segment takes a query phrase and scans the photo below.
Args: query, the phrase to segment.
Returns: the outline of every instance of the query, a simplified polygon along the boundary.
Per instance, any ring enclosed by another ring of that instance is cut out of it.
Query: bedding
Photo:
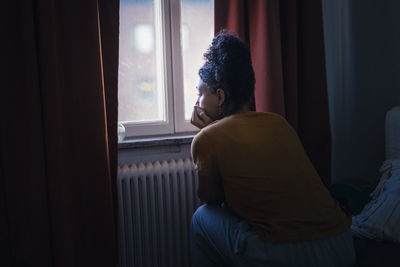
[[[365,205],[361,212],[357,215],[353,216],[353,220],[351,228],[354,235],[364,238],[370,239],[391,241],[400,243],[400,153],[400,106],[394,108],[387,112],[386,119],[386,159],[382,165],[380,171],[382,175],[378,184],[374,191],[370,195],[371,201]]]

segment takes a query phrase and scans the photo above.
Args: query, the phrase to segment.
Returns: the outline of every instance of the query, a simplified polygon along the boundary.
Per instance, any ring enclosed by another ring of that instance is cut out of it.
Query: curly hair
[[[227,116],[235,113],[240,110],[243,106],[249,103],[254,93],[254,87],[255,83],[254,72],[252,66],[249,46],[241,40],[233,33],[226,30],[222,30],[213,39],[211,45],[203,56],[207,62],[200,68],[199,73],[200,78],[206,83],[212,93],[216,93],[217,88],[224,90],[225,96],[225,100],[222,109],[222,116]]]

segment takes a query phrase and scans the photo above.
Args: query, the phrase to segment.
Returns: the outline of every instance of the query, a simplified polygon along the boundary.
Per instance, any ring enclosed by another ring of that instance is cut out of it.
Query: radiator
[[[196,195],[195,190],[197,186],[197,176],[190,158],[158,162],[160,161],[119,166],[117,184],[118,192],[119,240],[119,266],[124,267],[132,266],[137,267],[150,267],[155,266],[164,267],[189,267],[190,233],[190,219],[200,202]]]

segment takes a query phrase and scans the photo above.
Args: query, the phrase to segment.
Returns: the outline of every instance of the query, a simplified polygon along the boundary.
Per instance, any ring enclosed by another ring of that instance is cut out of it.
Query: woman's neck
[[[245,105],[237,111],[229,115],[224,115],[218,119],[221,119],[225,117],[233,115],[238,114],[244,113],[250,111],[249,106],[247,103],[246,105]]]
[[[239,110],[237,110],[239,111],[235,113],[242,113],[246,112],[250,110],[249,107],[249,105],[245,105]]]

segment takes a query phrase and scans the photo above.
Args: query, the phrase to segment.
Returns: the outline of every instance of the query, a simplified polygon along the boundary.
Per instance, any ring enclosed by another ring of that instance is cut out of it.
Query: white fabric
[[[400,242],[400,160],[393,161],[385,161],[381,169],[383,173],[382,177],[377,187],[371,194],[372,200],[365,206],[360,214],[353,216],[353,220],[351,229],[354,234],[371,239],[384,240],[388,240],[396,242]]]
[[[353,220],[351,229],[354,234],[363,237],[380,240],[388,240],[396,242],[400,242],[400,106],[392,109],[386,114],[386,153],[387,159],[383,164],[380,170],[382,175],[378,185],[370,195],[372,199],[363,209],[360,214],[353,216]]]

